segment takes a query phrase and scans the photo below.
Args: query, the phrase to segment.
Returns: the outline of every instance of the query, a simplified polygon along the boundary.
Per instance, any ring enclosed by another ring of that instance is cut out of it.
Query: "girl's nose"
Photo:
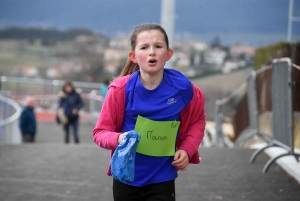
[[[150,56],[155,55],[155,52],[153,47],[150,47],[149,50],[149,54]]]

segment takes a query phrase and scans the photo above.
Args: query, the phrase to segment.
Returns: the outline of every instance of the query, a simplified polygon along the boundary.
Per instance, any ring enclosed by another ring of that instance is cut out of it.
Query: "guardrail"
[[[1,114],[0,123],[0,144],[17,144],[21,143],[21,135],[19,130],[18,121],[19,118],[22,110],[20,106],[15,102],[12,100],[1,95],[0,96],[0,116]]]
[[[225,136],[223,133],[223,122],[230,123],[232,123],[232,117],[235,111],[235,109],[241,100],[244,96],[246,91],[246,87],[247,85],[245,81],[240,87],[231,93],[231,94],[224,98],[216,101],[214,118],[216,123],[216,136],[214,144],[221,147],[225,146]]]
[[[239,135],[236,141],[235,146],[240,148],[244,146],[246,142],[254,137],[258,137],[269,144],[272,140],[272,137],[269,135],[260,131],[260,127],[259,116],[260,113],[258,107],[258,103],[257,96],[258,98],[257,89],[256,78],[261,75],[261,74],[272,70],[272,66],[266,66],[257,71],[252,71],[251,75],[248,76],[247,81],[247,94],[246,92],[247,100],[247,112],[249,124],[247,128],[242,131]]]
[[[99,94],[99,90],[92,90],[89,95],[89,107],[90,123],[91,123],[95,125],[97,121],[100,114],[104,98],[100,95]]]
[[[90,122],[95,124],[97,120],[102,107],[103,97],[99,94],[99,90],[93,90],[89,93],[80,93],[81,96],[84,103],[84,106],[83,111],[84,111],[90,115]],[[36,107],[44,109],[46,111],[55,112],[58,108],[58,104],[59,96],[56,94],[46,94],[42,95],[32,95],[33,98],[34,96],[35,101],[35,105]],[[20,105],[23,105],[25,100],[26,96],[12,96],[10,97]]]
[[[0,76],[1,87],[0,91],[9,91],[14,95],[26,95],[47,94],[56,94],[60,91],[62,90],[62,86],[64,85],[65,81],[63,80],[52,80],[35,78],[31,78],[13,77]],[[97,89],[95,90],[100,90],[100,87],[101,83],[81,82],[75,81],[71,82],[73,83],[74,87],[81,89],[81,92],[85,93],[89,93],[92,90]]]
[[[276,66],[276,62],[272,64],[274,65],[266,66],[254,72],[248,77],[247,81],[240,86],[237,90],[221,100],[216,100],[215,113],[215,117],[217,137],[215,144],[220,146],[224,146],[224,135],[222,131],[222,125],[226,122],[231,124],[233,128],[235,136],[230,139],[236,142],[235,146],[242,147],[251,139],[251,143],[255,143],[259,140],[263,140],[269,144],[274,144],[273,139],[274,131],[281,130],[271,126],[275,119],[272,120],[272,115],[274,119],[273,108],[279,108],[273,105],[273,95],[279,91],[287,93],[289,89],[273,85],[280,83],[285,86],[290,85],[292,95],[290,98],[292,102],[293,109],[291,113],[295,117],[294,132],[288,133],[289,137],[282,136],[284,139],[277,140],[275,144],[279,144],[278,141],[283,141],[290,137],[289,147],[294,146],[300,149],[300,95],[300,67],[294,64],[289,63],[291,73],[290,78],[291,80],[287,83],[283,84],[282,77],[284,72],[277,72],[278,77],[274,77],[273,70],[273,66]],[[281,94],[280,97],[286,100],[287,94]],[[281,104],[286,104],[286,101],[280,100]],[[282,115],[287,115],[283,112],[288,110],[281,110]],[[273,60],[277,62],[283,60]]]
[[[21,137],[19,132],[18,119],[22,109],[20,106],[23,106],[25,97],[29,95],[34,97],[36,102],[36,106],[44,110],[54,112],[57,110],[58,98],[58,92],[61,91],[65,81],[61,80],[51,80],[35,78],[28,78],[12,77],[0,76],[0,94],[2,94],[0,101],[0,111],[2,116],[0,116],[0,143],[21,143]],[[79,82],[73,80],[73,84],[77,92],[81,94],[84,104],[83,110],[90,114],[90,123],[95,124],[97,120],[101,110],[103,98],[100,94],[100,89],[101,83]],[[16,114],[11,117],[7,116],[7,112],[11,112],[16,107]],[[12,99],[5,98],[4,96],[11,98]]]
[[[58,92],[62,90],[62,86],[64,85],[65,81],[61,80],[52,80],[36,78],[9,77],[4,76],[0,76],[0,87],[1,85],[0,91],[4,92],[7,91],[9,92],[11,98],[17,102],[22,105],[23,101],[26,96],[30,95],[35,97],[37,103],[44,109],[49,110],[49,109],[56,110],[57,106]],[[97,94],[100,94],[100,89],[101,83],[82,82],[72,81],[73,84],[77,92],[81,94],[84,99],[84,110],[90,111],[90,105],[91,101],[89,99],[91,91],[98,91]]]
[[[271,89],[272,95],[272,111],[273,115],[272,126],[273,139],[270,145],[264,147],[255,151],[252,155],[250,159],[250,163],[253,163],[258,155],[268,148],[276,146],[281,147],[287,150],[287,153],[278,156],[269,160],[264,167],[262,172],[266,173],[271,165],[278,159],[282,157],[292,155],[299,163],[300,154],[295,153],[294,146],[294,106],[294,102],[295,96],[299,95],[299,91],[293,92],[295,84],[296,84],[293,75],[293,71],[296,69],[300,70],[300,67],[291,64],[291,60],[288,58],[282,58],[273,60],[272,79]]]

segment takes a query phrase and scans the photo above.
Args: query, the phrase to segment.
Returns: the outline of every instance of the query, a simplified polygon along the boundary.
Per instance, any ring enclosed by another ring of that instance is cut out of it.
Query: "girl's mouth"
[[[155,59],[150,59],[149,62],[150,64],[154,64],[158,61]]]

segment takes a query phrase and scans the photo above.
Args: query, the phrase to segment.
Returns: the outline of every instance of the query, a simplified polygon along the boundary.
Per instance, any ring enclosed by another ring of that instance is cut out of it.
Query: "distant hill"
[[[52,40],[63,40],[72,39],[79,35],[91,35],[95,34],[91,31],[86,29],[71,29],[66,31],[62,31],[57,29],[48,29],[36,28],[32,28],[12,27],[14,28],[9,28],[0,30],[0,39],[31,39]]]

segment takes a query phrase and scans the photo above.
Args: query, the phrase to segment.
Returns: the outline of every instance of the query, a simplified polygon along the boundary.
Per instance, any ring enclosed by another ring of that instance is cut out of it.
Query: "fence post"
[[[90,103],[89,107],[90,119],[91,123],[93,123],[93,113],[95,110],[95,102],[94,98],[97,94],[97,91],[96,90],[92,90],[90,93],[89,101]]]
[[[1,76],[1,86],[0,84],[1,88],[1,91],[6,91],[6,87],[7,77],[5,76]]]
[[[52,92],[53,94],[57,94],[58,92],[57,88],[58,88],[59,81],[57,80],[53,80],[52,83]]]
[[[220,147],[224,147],[224,138],[222,129],[223,121],[223,117],[221,101],[220,100],[216,100],[215,116],[216,128],[216,133],[215,144]]]
[[[278,159],[285,156],[292,155],[299,163],[300,154],[294,153],[294,137],[293,100],[293,84],[292,67],[290,58],[273,59],[272,80],[271,90],[272,94],[272,108],[273,118],[272,122],[273,128],[273,137],[272,144],[261,149],[255,151],[250,158],[250,163],[254,162],[255,158],[266,149],[270,147],[277,146],[285,149],[289,152],[270,159],[266,164],[263,169],[263,173],[266,173],[271,165]]]

